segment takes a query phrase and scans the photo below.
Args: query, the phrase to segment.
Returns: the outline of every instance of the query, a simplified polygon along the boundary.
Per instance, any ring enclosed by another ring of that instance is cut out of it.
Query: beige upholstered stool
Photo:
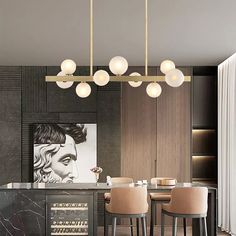
[[[133,179],[129,177],[112,177],[111,180],[112,185],[127,184],[131,184],[133,183]],[[105,215],[105,204],[110,202],[111,194],[109,193],[104,193],[104,213]],[[130,219],[131,235],[133,235],[133,225],[132,218]],[[104,229],[104,236],[106,233],[106,228],[105,228]],[[104,228],[105,227],[105,217],[104,215]]]
[[[171,192],[171,200],[169,204],[162,204],[161,225],[161,236],[164,236],[164,218],[165,214],[173,217],[173,221],[172,236],[177,236],[177,217],[180,217],[184,219],[189,218],[199,218],[200,224],[200,235],[204,234],[203,233],[202,220],[204,220],[204,230],[205,236],[207,236],[207,231],[206,220],[207,212],[208,190],[206,187],[183,187],[179,188],[174,188]],[[185,221],[184,227],[186,227],[186,223]],[[186,228],[185,231],[186,234]]]
[[[118,187],[116,188],[112,188],[111,190],[111,194],[110,203],[106,203],[105,220],[105,236],[108,235],[108,228],[107,217],[111,217],[112,219],[112,235],[115,236],[116,228],[116,222],[117,218],[132,218],[141,219],[142,225],[142,231],[144,236],[146,236],[146,213],[148,212],[147,193],[147,188],[145,187]]]
[[[153,236],[154,234],[154,227],[156,220],[156,208],[157,204],[167,203],[170,201],[171,197],[170,193],[167,193],[163,192],[161,193],[150,193],[151,207],[151,213],[150,232],[150,236]],[[152,178],[151,180],[151,184],[160,185],[174,185],[176,184],[176,180],[171,178]]]
[[[128,177],[112,177],[111,180],[112,185],[119,184],[129,184],[133,183],[133,179]],[[110,201],[110,193],[104,193],[104,197],[105,201]]]

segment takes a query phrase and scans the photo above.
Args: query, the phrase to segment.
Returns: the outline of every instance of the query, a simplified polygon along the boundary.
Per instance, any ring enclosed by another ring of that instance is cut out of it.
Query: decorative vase
[[[98,182],[100,173],[93,173],[95,174],[96,186],[98,186]]]

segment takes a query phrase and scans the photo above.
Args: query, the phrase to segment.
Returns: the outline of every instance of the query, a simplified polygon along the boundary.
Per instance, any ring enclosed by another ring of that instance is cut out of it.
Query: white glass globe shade
[[[109,68],[113,74],[118,75],[122,75],[126,72],[128,68],[128,64],[127,60],[123,57],[119,56],[115,56],[117,57],[114,57],[110,60],[109,64]]]
[[[173,61],[169,60],[165,60],[161,63],[160,68],[161,72],[165,74],[167,73],[171,70],[175,68],[175,65]]]
[[[64,81],[57,81],[56,83],[58,87],[63,88],[61,89],[66,89],[71,87],[73,85],[73,81],[66,81],[68,82]]]
[[[165,80],[168,85],[172,87],[177,87],[181,86],[184,81],[184,74],[178,69],[174,69],[170,71],[165,75]]]
[[[58,86],[59,87],[63,89],[65,89],[69,88],[73,85],[73,81],[56,81],[56,83]],[[64,71],[63,73],[62,71],[58,73],[57,76],[65,76]]]
[[[151,83],[150,82],[146,88],[146,91],[149,96],[153,98],[155,98],[159,96],[160,96],[161,92],[162,92],[162,88],[161,87],[158,83],[154,82]]]
[[[79,83],[76,87],[76,93],[79,97],[84,98],[88,97],[89,96],[91,92],[91,88],[89,84],[85,82],[83,82]]]
[[[93,77],[94,82],[99,86],[103,86],[107,84],[109,82],[110,78],[109,74],[104,70],[99,70],[97,71],[96,71]]]
[[[127,82],[131,85],[129,86],[135,87],[139,87],[142,83],[142,81],[129,81]],[[140,76],[142,75],[136,72],[134,72],[129,75],[130,76]]]
[[[69,59],[64,60],[61,64],[61,68],[62,72],[66,73],[64,74],[67,75],[72,75],[76,70],[76,64],[73,60]]]

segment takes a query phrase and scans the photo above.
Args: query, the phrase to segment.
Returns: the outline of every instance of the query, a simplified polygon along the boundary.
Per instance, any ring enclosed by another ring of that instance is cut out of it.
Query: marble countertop
[[[130,186],[126,184],[122,184],[109,186],[105,183],[97,183],[99,184],[93,183],[10,183],[0,186],[0,190],[9,190],[14,189],[12,190],[23,189],[32,189],[30,190],[39,189],[43,189],[47,190],[54,189],[61,190],[65,189],[76,190],[108,190],[112,188],[113,187],[126,187]],[[148,191],[149,190],[170,190],[175,187],[206,187],[209,189],[216,189],[216,186],[213,186],[200,183],[178,183],[174,186],[162,186],[150,184],[146,185],[140,185],[143,186],[147,186]],[[135,184],[133,185],[137,186],[139,185]]]

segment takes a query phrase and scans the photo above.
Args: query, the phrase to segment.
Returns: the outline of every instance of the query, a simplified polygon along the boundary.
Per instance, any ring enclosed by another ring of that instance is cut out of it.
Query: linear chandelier
[[[153,98],[156,98],[161,95],[162,89],[158,82],[166,81],[167,84],[172,87],[178,87],[182,85],[184,81],[189,81],[191,80],[190,76],[184,76],[181,70],[177,69],[173,61],[169,60],[165,60],[161,63],[160,68],[161,72],[165,75],[161,76],[149,76],[148,73],[148,0],[145,0],[145,75],[143,76],[135,71],[128,76],[124,76],[124,75],[128,68],[128,62],[124,57],[118,56],[112,58],[109,63],[109,67],[110,71],[115,75],[111,76],[104,70],[99,70],[93,73],[93,0],[90,0],[90,76],[73,76],[73,74],[76,70],[76,64],[73,60],[69,59],[64,60],[61,64],[61,72],[58,73],[57,76],[46,76],[46,82],[56,82],[59,87],[63,89],[66,89],[72,86],[74,82],[80,82],[76,87],[76,93],[79,97],[84,98],[88,97],[91,92],[91,86],[86,82],[90,82],[94,81],[98,86],[105,86],[109,81],[122,82],[127,82],[133,87],[138,87],[144,82],[151,82],[146,86],[146,91],[149,96]]]

